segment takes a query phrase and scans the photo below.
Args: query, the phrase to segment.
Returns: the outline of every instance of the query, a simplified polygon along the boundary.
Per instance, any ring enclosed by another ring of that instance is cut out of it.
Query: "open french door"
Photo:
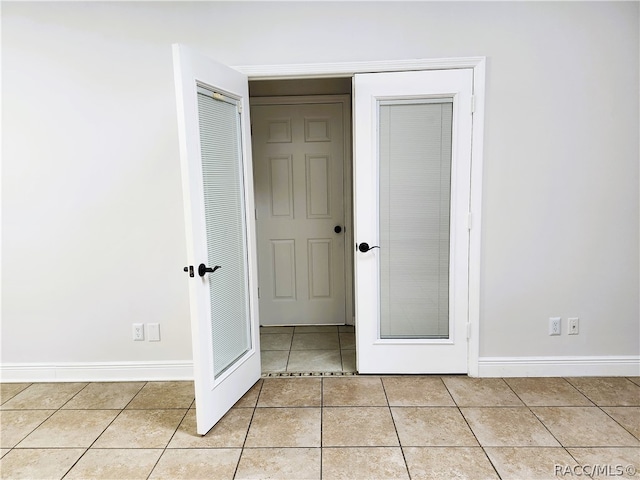
[[[180,45],[174,45],[173,49],[186,227],[188,264],[185,270],[189,283],[197,427],[197,433],[204,435],[261,376],[258,311],[253,188],[247,77],[239,72],[201,56]]]
[[[355,159],[354,172],[355,237],[357,249],[355,255],[355,274],[357,368],[360,373],[468,373],[469,272],[469,229],[473,69],[447,70],[360,74],[354,76]]]

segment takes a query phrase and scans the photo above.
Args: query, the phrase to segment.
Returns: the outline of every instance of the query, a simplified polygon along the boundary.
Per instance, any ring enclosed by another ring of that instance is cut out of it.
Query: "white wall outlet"
[[[561,333],[561,317],[552,317],[550,318],[549,319],[549,335],[553,336],[560,335]]]
[[[144,325],[141,323],[135,323],[132,325],[133,333],[133,340],[136,341],[144,341]]]
[[[579,332],[579,318],[575,317],[573,318],[569,318],[568,321],[568,335],[577,335]]]
[[[155,342],[160,341],[160,327],[159,323],[151,323],[147,324],[147,338],[149,342]]]

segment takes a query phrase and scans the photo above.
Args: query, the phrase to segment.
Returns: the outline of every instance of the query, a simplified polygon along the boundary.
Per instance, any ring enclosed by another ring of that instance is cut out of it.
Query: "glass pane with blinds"
[[[207,274],[210,288],[212,338],[214,374],[216,378],[231,366],[251,348],[246,230],[240,120],[237,103],[220,96],[198,90],[198,103],[208,253],[208,267],[221,266],[216,272]]]
[[[449,261],[452,123],[452,101],[388,101],[379,103],[379,203],[380,225],[380,338],[417,338],[440,339],[449,338]]]

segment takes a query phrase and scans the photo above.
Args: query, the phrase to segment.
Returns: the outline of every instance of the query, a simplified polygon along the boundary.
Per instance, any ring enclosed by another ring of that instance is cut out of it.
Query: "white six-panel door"
[[[469,69],[450,70],[365,74],[356,74],[354,83],[355,153],[354,189],[355,193],[355,238],[359,248],[355,254],[355,272],[357,365],[359,373],[467,373],[467,325],[468,320],[469,212],[471,159],[473,70]]]
[[[328,102],[316,97],[313,103],[294,103],[268,104],[252,103],[252,132],[258,247],[261,325],[345,324],[345,225],[343,172],[344,168],[344,102]]]

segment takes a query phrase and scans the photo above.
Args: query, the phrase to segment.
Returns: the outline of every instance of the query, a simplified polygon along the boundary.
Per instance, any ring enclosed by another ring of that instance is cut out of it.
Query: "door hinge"
[[[238,102],[237,105],[238,113],[242,114],[242,103]]]
[[[472,213],[470,212],[468,213],[467,222],[467,229],[470,230],[472,229]]]
[[[474,114],[475,112],[475,95],[472,95],[471,98],[471,114]]]

